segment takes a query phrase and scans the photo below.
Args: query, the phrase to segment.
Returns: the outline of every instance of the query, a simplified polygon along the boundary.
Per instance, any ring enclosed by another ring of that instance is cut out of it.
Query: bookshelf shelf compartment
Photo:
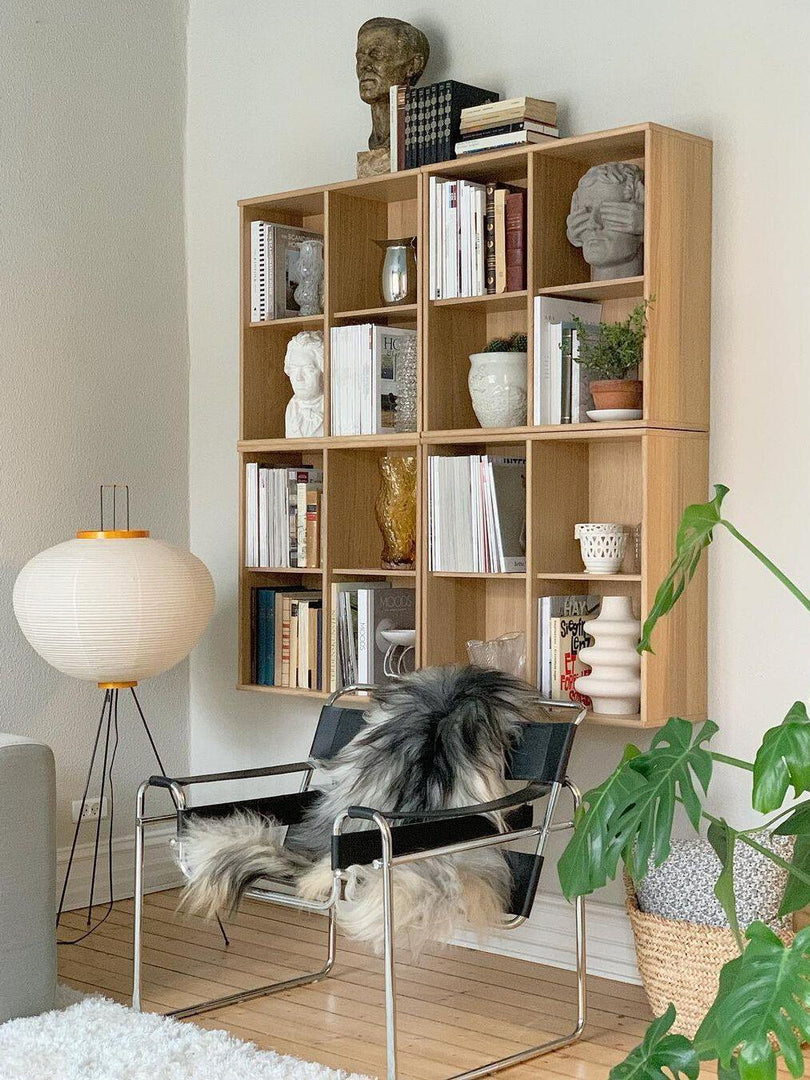
[[[350,311],[336,312],[333,316],[333,321],[347,322],[352,321],[372,321],[384,319],[388,322],[399,320],[411,322],[416,320],[418,308],[416,304],[401,304],[399,305],[385,305],[378,307]]]
[[[619,279],[614,279],[556,286],[538,289],[538,295],[545,296],[597,301],[603,300],[635,298],[643,296],[644,286],[644,276],[639,276]]]
[[[492,311],[525,311],[527,296],[526,289],[495,294],[487,294],[465,297],[454,297],[432,300],[431,305],[436,308],[479,306],[487,308]]]
[[[324,469],[320,568],[240,568],[239,688],[311,702],[313,711],[328,695],[333,587],[355,580],[415,590],[418,665],[465,662],[467,641],[521,631],[526,634],[527,678],[537,677],[538,601],[543,595],[629,595],[636,615],[646,614],[672,559],[675,533],[685,505],[704,501],[707,493],[711,213],[711,143],[652,123],[475,155],[408,171],[241,201],[241,374],[240,461]],[[644,363],[644,416],[638,421],[533,427],[535,300],[540,295],[601,302],[603,322],[622,320],[642,297],[657,297],[649,313]],[[431,454],[487,454],[526,457],[526,573],[430,572],[426,477]],[[429,193],[431,176],[515,185],[526,190],[526,289],[517,292],[429,300]],[[419,429],[408,434],[331,436],[330,429],[330,330],[354,321],[417,329]],[[589,166],[615,161],[642,163],[645,170],[645,273],[636,277],[593,282],[581,252],[568,242],[565,225],[572,193]],[[642,657],[642,701],[637,716],[589,715],[589,727],[658,727],[672,714],[698,721],[706,716],[706,570],[702,565],[682,600],[656,630],[655,654]],[[325,235],[325,314],[250,324],[250,224],[257,219],[316,230]],[[255,587],[290,589],[300,586],[322,595],[324,690],[257,685],[253,682],[251,602]],[[526,420],[513,428],[483,429],[475,417],[468,389],[469,355],[516,331],[528,335]],[[417,457],[417,530],[415,570],[381,569],[382,540],[374,514],[381,457],[388,453]],[[325,331],[326,435],[318,439],[285,440],[284,415],[291,391],[282,363],[291,336],[306,328]],[[572,528],[579,521],[614,521],[641,529],[640,566],[631,550],[619,575],[586,575]],[[385,305],[379,289],[383,254],[377,240],[417,236],[417,302],[405,305]]]

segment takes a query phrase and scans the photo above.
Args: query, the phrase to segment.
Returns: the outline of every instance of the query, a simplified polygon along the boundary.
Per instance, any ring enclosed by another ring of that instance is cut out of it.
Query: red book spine
[[[506,285],[507,291],[518,291],[526,288],[525,219],[525,191],[518,191],[507,194],[505,211]]]

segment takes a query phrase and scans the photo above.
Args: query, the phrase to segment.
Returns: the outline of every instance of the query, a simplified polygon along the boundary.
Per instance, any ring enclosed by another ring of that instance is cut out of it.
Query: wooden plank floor
[[[410,1080],[437,1080],[565,1032],[571,1028],[576,1004],[573,973],[474,950],[450,947],[425,953],[416,962],[403,951],[398,962],[398,1033],[402,1075]],[[196,917],[177,917],[175,891],[149,895],[145,910],[144,996],[147,1009],[161,1012],[321,967],[325,953],[324,918],[249,901],[235,922],[229,924],[231,946],[226,950],[215,923]],[[197,1016],[190,1022],[225,1030],[259,1045],[337,1068],[384,1076],[384,1006],[381,959],[339,936],[336,966],[326,981]],[[504,1073],[511,1080],[559,1080],[564,1077],[599,1080],[639,1042],[651,1015],[640,987],[592,977],[587,1034],[578,1044]],[[119,901],[106,923],[80,945],[60,947],[59,969],[62,980],[83,991],[99,991],[128,1005],[131,993],[132,901]],[[64,932],[82,929],[84,918],[79,912],[64,916]]]

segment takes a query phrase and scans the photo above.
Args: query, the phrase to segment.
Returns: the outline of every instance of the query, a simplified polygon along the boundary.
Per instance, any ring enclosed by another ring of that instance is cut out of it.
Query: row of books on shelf
[[[323,490],[323,471],[310,466],[287,468],[272,468],[250,461],[245,467],[245,564],[249,567],[285,567],[317,568],[320,564],[321,503]]]
[[[251,322],[263,322],[280,318],[293,317],[300,313],[300,306],[294,297],[295,290],[300,282],[299,267],[301,241],[308,239],[323,239],[323,234],[309,230],[260,220],[251,222]]]
[[[453,298],[517,291],[526,287],[526,190],[492,181],[483,184],[461,179],[429,178],[429,294],[432,299]]]
[[[577,316],[586,328],[599,325],[603,305],[597,303],[565,300],[542,296],[534,298],[534,422],[537,426],[589,422],[588,412],[594,408],[591,396],[587,369],[577,361],[580,353],[579,331],[573,320]]]
[[[559,138],[556,103],[525,96],[501,101],[496,92],[453,80],[422,86],[392,85],[389,90],[390,166],[392,172],[441,162],[466,154]]]
[[[579,651],[594,642],[587,631],[587,622],[599,614],[600,598],[591,595],[542,596],[538,601],[538,631],[537,684],[543,697],[557,701],[577,701],[591,708],[591,699],[575,690],[575,679],[590,672],[590,668],[579,659]]]
[[[451,159],[454,155],[454,147],[460,136],[462,113],[468,107],[497,102],[499,95],[495,92],[453,80],[445,80],[437,83],[421,86],[391,85],[389,92],[390,147],[390,167],[393,172]]]
[[[323,685],[322,657],[323,613],[322,594],[318,591],[308,591],[302,587],[284,588],[261,587],[252,590],[252,609],[251,616],[253,632],[252,680],[257,685],[320,690]]]
[[[487,455],[449,456],[435,455],[428,460],[429,533],[429,567],[433,571],[483,573],[526,572],[525,543],[526,458]]]
[[[367,581],[363,582],[333,582],[331,591],[330,686],[332,691],[357,683],[382,685],[391,680],[384,670],[384,659],[390,644],[381,636],[383,631],[413,629],[415,625],[415,589],[392,587],[388,581]]]
[[[395,410],[397,399],[403,388],[400,384],[401,353],[416,340],[416,330],[365,323],[360,325],[333,327],[331,331],[331,432],[335,435],[391,433],[395,431]]]

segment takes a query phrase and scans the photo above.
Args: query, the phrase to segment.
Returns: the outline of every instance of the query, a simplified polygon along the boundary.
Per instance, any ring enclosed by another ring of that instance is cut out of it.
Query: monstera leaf
[[[736,839],[739,834],[725,820],[711,822],[706,835],[721,864],[722,868],[715,885],[714,892],[724,911],[740,948],[744,948],[737,916],[734,886],[734,851]]]
[[[796,701],[780,725],[770,729],[765,733],[754,763],[753,808],[765,813],[772,812],[781,806],[791,784],[797,797],[810,789],[810,720],[804,703]]]
[[[810,926],[799,932],[789,948],[763,923],[755,922],[747,930],[748,944],[742,954],[723,967],[717,996],[695,1037],[695,1046],[701,1059],[718,1058],[723,1068],[732,1068],[735,1058],[741,1080],[773,1080],[776,1076],[776,1055],[769,1036],[774,1035],[789,1070],[794,1077],[800,1077],[804,1070],[800,1038],[810,1039]]]
[[[681,1076],[696,1080],[700,1069],[698,1056],[691,1042],[683,1035],[667,1034],[676,1017],[675,1007],[670,1004],[666,1012],[649,1026],[641,1044],[632,1050],[625,1060],[611,1069],[608,1080],[669,1080],[669,1074],[677,1080]]]
[[[645,782],[630,805],[608,822],[608,831],[613,832],[635,879],[640,879],[647,873],[650,857],[659,866],[668,856],[676,801],[679,796],[696,831],[700,825],[702,805],[694,784],[694,776],[705,794],[711,779],[713,764],[711,754],[702,744],[712,738],[719,728],[711,721],[705,722],[696,734],[692,724],[682,718],[670,718],[667,723],[655,736],[648,751],[635,757],[630,763],[630,768],[641,775]]]
[[[684,512],[676,538],[676,556],[665,579],[659,587],[652,607],[644,623],[638,652],[653,651],[650,642],[652,632],[658,620],[674,606],[697,569],[703,551],[711,542],[714,527],[721,522],[721,505],[729,489],[722,485],[715,485],[715,497],[708,503],[690,505]]]
[[[791,864],[810,879],[810,802],[805,802],[794,809],[789,817],[773,831],[778,835],[795,835],[795,842]],[[789,874],[779,914],[785,916],[801,909],[810,904],[810,884],[793,874]]]
[[[648,751],[642,754],[633,746],[628,747],[620,765],[602,784],[585,795],[582,810],[576,819],[574,833],[557,866],[563,893],[567,898],[590,893],[616,877],[620,856],[632,867],[632,876],[638,880],[646,874],[651,856],[657,866],[668,856],[676,800],[680,798],[694,827],[698,827],[701,814],[701,801],[695,789],[695,777],[705,794],[712,774],[712,757],[703,745],[718,729],[713,722],[706,722],[696,734],[690,722],[672,717],[655,736]]]
[[[626,747],[621,763],[601,785],[585,794],[575,821],[574,833],[558,862],[558,875],[563,893],[569,900],[577,896],[590,894],[616,876],[621,850],[614,833],[609,831],[608,824],[631,804],[645,784],[643,777],[631,769],[631,763],[641,752],[631,744]]]

